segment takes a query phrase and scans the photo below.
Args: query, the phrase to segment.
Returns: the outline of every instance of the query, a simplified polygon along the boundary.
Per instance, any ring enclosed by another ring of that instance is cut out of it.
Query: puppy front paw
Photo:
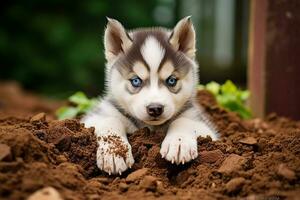
[[[99,144],[97,152],[97,166],[102,170],[108,173],[109,175],[114,174],[120,174],[129,168],[134,164],[134,160],[131,149],[131,146],[126,139],[116,135],[108,135],[106,136],[102,136],[98,137],[98,144]]]
[[[162,143],[160,152],[163,158],[174,163],[178,164],[182,163],[183,164],[190,161],[190,160],[195,159],[198,155],[197,146],[197,142],[196,138],[192,137],[189,137],[189,135],[184,135],[186,136],[180,135],[167,135],[163,142]]]

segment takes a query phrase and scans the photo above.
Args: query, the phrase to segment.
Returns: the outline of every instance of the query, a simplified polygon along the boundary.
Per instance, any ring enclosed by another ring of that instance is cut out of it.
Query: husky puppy
[[[142,127],[148,127],[152,130],[163,129],[167,133],[162,143],[160,152],[161,156],[172,163],[183,164],[190,161],[198,156],[197,141],[197,136],[210,136],[213,140],[217,139],[217,133],[215,128],[207,119],[202,109],[195,99],[198,81],[198,65],[195,60],[195,31],[189,16],[179,21],[173,30],[162,28],[142,28],[127,32],[119,21],[109,18],[104,37],[106,63],[106,94],[95,108],[84,116],[82,120],[86,127],[95,127],[95,132],[98,138],[97,165],[100,169],[110,174],[120,174],[133,165],[134,160],[126,134],[131,133]],[[122,154],[112,150],[122,146],[126,147],[126,152]],[[114,142],[100,138],[111,136],[117,138],[118,142]]]

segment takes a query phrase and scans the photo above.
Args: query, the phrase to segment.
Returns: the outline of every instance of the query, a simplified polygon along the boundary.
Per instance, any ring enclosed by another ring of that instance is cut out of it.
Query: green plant
[[[221,85],[215,82],[211,82],[205,85],[199,85],[199,89],[205,89],[209,91],[215,96],[218,103],[223,107],[229,110],[237,113],[244,119],[252,118],[251,117],[251,113],[250,109],[246,106],[246,102],[250,95],[250,92],[247,90],[242,90],[237,87],[232,81],[228,80],[222,85]]]
[[[64,119],[74,118],[79,115],[82,114],[86,113],[89,110],[96,104],[97,100],[94,98],[90,99],[82,92],[76,92],[76,93],[69,97],[68,99],[71,104],[75,106],[64,106],[60,108],[56,111],[56,114],[57,118],[61,120]]]

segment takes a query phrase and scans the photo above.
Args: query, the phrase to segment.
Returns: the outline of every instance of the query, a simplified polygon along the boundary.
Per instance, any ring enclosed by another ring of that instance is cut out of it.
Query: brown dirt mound
[[[252,199],[297,199],[300,194],[300,123],[296,122],[271,114],[266,120],[256,119],[244,121],[235,115],[218,107],[209,93],[202,91],[199,95],[199,101],[205,108],[220,129],[221,139],[217,141],[202,137],[198,138],[199,157],[192,162],[182,165],[173,165],[161,158],[159,152],[160,146],[165,134],[161,132],[151,132],[145,128],[140,130],[129,136],[129,140],[132,146],[133,154],[136,162],[133,167],[121,176],[109,176],[99,171],[96,166],[95,156],[97,145],[93,128],[87,129],[76,120],[66,120],[62,121],[50,120],[45,120],[43,114],[31,118],[18,118],[14,117],[2,118],[0,124],[0,199],[23,199],[31,196],[31,199],[39,199],[41,195],[50,196],[55,200],[56,190],[63,199],[156,199],[233,199],[239,198]]]
[[[46,112],[48,118],[53,119],[55,118],[54,111],[62,105],[62,102],[55,101],[51,101],[48,99],[43,98],[27,92],[23,91],[19,84],[16,82],[11,81],[9,82],[0,82],[0,118],[11,116],[25,117],[26,118],[40,112]]]

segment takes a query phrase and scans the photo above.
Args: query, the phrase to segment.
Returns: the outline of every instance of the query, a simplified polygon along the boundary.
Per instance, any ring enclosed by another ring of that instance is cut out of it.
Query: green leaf
[[[211,82],[207,84],[206,85],[206,89],[213,93],[215,95],[217,95],[219,92],[220,88],[220,84],[217,83],[213,81],[214,82]]]
[[[73,103],[78,105],[85,104],[89,104],[89,100],[83,92],[76,92],[74,95],[70,96],[68,100]]]
[[[247,90],[243,91],[240,92],[240,97],[242,101],[246,101],[250,96],[250,92]]]
[[[98,100],[94,98],[90,99],[89,100],[83,92],[76,92],[75,94],[69,97],[69,101],[73,103],[75,105],[73,106],[64,106],[60,108],[56,111],[56,115],[60,120],[63,119],[74,118],[79,115],[81,114],[85,114],[86,113],[97,104]]]
[[[96,105],[97,101],[96,99],[93,99],[89,100],[88,104],[83,104],[77,105],[77,107],[79,111],[79,113],[82,113],[83,114],[87,112]]]
[[[233,83],[232,81],[228,80],[221,86],[221,92],[226,94],[227,93],[233,94],[237,92],[238,89],[237,88]]]
[[[79,111],[78,108],[72,107],[62,106],[64,107],[59,108],[56,112],[56,116],[57,116],[59,120],[68,119],[76,117]]]

